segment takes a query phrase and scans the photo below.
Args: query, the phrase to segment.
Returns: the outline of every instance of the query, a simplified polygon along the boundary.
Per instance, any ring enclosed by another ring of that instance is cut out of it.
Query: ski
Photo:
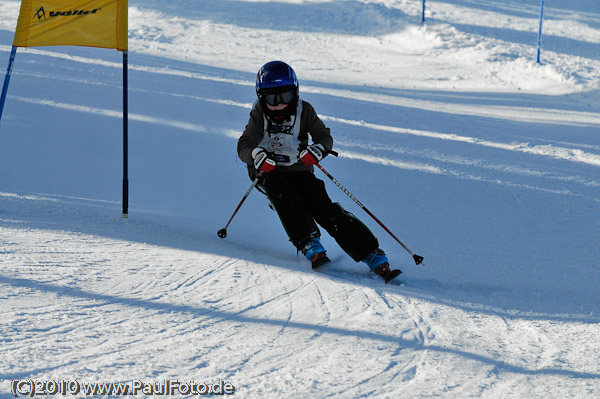
[[[313,270],[317,269],[322,266],[331,262],[331,260],[324,254],[326,253],[321,253],[311,261]]]
[[[384,275],[381,275],[381,276],[384,280],[386,284],[393,280],[402,273],[402,271],[398,269],[390,270],[390,271]]]
[[[324,253],[315,258],[312,262],[312,269],[319,272],[324,271],[328,269],[327,267],[321,267],[331,263],[331,261]],[[385,284],[389,283],[396,279],[402,272],[401,270],[397,269],[390,270],[383,275],[374,273],[383,279]],[[403,283],[399,285],[404,285]],[[333,273],[334,275],[337,273]]]

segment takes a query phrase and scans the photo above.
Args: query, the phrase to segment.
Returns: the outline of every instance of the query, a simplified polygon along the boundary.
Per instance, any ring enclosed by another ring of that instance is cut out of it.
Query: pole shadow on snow
[[[394,336],[366,331],[354,330],[296,322],[286,320],[266,319],[241,315],[237,313],[192,306],[164,303],[147,300],[106,295],[58,285],[38,282],[30,279],[16,278],[0,275],[0,284],[10,285],[14,287],[26,288],[38,291],[55,294],[135,308],[163,312],[172,312],[192,315],[196,317],[207,317],[229,322],[267,325],[265,326],[292,328],[326,334],[360,338],[389,343],[416,350],[425,350],[455,355],[493,367],[496,372],[506,372],[527,375],[539,375],[562,376],[570,378],[587,379],[600,379],[600,374],[552,368],[533,370],[466,351],[434,345],[425,345],[417,340],[409,340]],[[8,379],[19,378],[23,373],[13,375],[5,374],[0,377]]]

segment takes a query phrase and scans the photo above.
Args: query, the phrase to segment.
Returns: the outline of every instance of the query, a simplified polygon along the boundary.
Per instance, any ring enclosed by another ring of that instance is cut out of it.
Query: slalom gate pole
[[[540,62],[541,40],[542,36],[542,32],[543,12],[544,0],[541,0],[540,7],[540,15],[539,28],[537,40],[537,56],[536,60],[539,65]]]
[[[332,176],[319,164],[317,162],[316,166],[335,184],[347,195],[372,218],[389,234],[410,254],[412,255],[413,259],[417,265],[421,264],[424,259],[423,257],[415,254],[403,243],[371,212],[352,194],[344,187]]]
[[[220,238],[225,238],[227,235],[227,229],[229,225],[253,189],[257,184],[259,180],[263,173],[263,171],[260,171],[239,203],[236,208],[226,225],[226,226],[218,231],[217,234]]]
[[[123,49],[123,169],[122,192],[122,214],[123,218],[128,218],[129,190],[128,167],[128,51]]]
[[[16,46],[12,46],[9,61],[1,94],[0,99],[0,122],[1,119],[5,102],[9,83],[16,54],[17,48]]]

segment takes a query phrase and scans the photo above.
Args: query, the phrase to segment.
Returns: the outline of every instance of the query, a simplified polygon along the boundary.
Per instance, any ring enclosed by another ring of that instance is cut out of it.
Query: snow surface
[[[600,3],[595,0],[554,0],[545,2],[541,64],[535,62],[540,1],[490,0],[427,1],[426,25],[420,26],[421,0],[276,1],[131,0],[130,5],[129,97],[130,111],[130,217],[121,218],[122,138],[121,103],[121,52],[68,46],[18,50],[0,129],[0,397],[8,397],[13,379],[76,380],[82,382],[161,381],[168,379],[214,383],[222,379],[236,386],[235,396],[245,398],[398,398],[403,397],[600,398]],[[217,236],[251,182],[234,150],[255,96],[253,86],[257,68],[273,58],[289,62],[299,75],[302,97],[312,103],[332,131],[340,158],[327,158],[322,165],[393,231],[414,252],[425,257],[424,266],[416,266],[404,250],[321,173],[331,196],[372,228],[393,264],[403,269],[402,284],[386,285],[342,252],[328,236],[323,241],[334,262],[325,273],[315,273],[296,252],[262,195],[253,192],[230,226],[225,241]],[[0,60],[8,60],[20,2],[0,0]]]

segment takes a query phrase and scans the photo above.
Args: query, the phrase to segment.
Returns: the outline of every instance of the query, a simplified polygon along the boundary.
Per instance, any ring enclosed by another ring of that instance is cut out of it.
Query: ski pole
[[[232,221],[234,217],[253,189],[257,184],[259,180],[263,173],[263,171],[260,171],[243,197],[237,206],[235,210],[224,228],[220,229],[217,233],[220,238],[225,238],[227,235],[227,229],[229,225]]]
[[[417,265],[421,264],[424,259],[423,257],[415,254],[403,243],[371,212],[352,194],[344,187],[331,175],[319,164],[317,162],[316,166],[346,194],[370,216],[388,233],[410,254],[412,255],[413,259]]]

